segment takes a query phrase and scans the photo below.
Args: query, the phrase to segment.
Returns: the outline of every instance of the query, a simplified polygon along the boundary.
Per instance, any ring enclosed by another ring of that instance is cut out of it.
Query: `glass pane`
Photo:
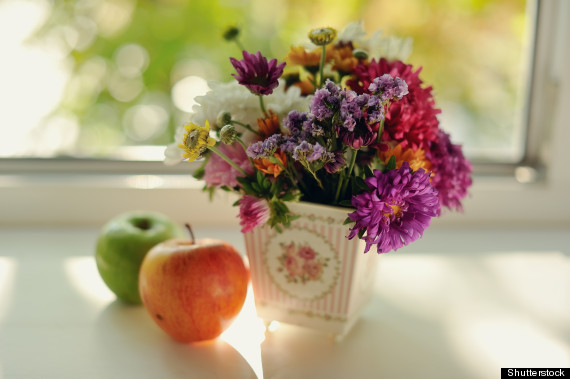
[[[172,141],[175,128],[185,122],[193,104],[193,97],[207,92],[209,80],[229,81],[233,71],[227,57],[240,55],[238,48],[222,39],[223,30],[229,25],[241,25],[244,44],[248,50],[261,50],[265,55],[283,59],[290,46],[305,43],[308,29],[328,25],[342,30],[350,22],[362,20],[368,33],[381,29],[386,36],[413,36],[413,51],[407,62],[416,68],[423,67],[420,78],[433,86],[437,104],[441,109],[442,128],[452,133],[454,142],[463,144],[465,152],[471,159],[513,163],[523,155],[524,132],[520,116],[524,97],[528,38],[525,2],[518,0],[345,0],[341,1],[267,0],[80,0],[76,1],[4,0],[0,5],[0,50],[3,56],[0,74],[0,100],[9,106],[0,113],[0,157],[36,156],[113,157],[141,160],[162,160],[163,146]]]

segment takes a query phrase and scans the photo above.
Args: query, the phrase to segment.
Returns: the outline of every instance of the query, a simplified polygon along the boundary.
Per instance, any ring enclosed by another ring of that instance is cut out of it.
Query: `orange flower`
[[[315,87],[313,83],[307,79],[305,79],[305,80],[294,83],[293,86],[299,87],[301,91],[301,95],[306,96],[314,93],[315,91]]]
[[[327,60],[331,59],[334,63],[332,69],[340,71],[346,73],[352,72],[359,62],[358,59],[353,56],[353,50],[350,45],[346,45],[340,46],[335,44],[331,49],[327,49]]]
[[[307,51],[304,47],[300,46],[292,46],[288,54],[285,59],[289,65],[297,65],[309,67],[317,67],[320,65],[321,55],[322,49],[316,49],[311,51]]]
[[[278,116],[271,110],[269,110],[269,117],[265,118],[258,118],[257,121],[258,130],[262,137],[266,138],[274,134],[279,131],[280,123]]]
[[[392,155],[394,155],[396,159],[396,168],[399,169],[404,161],[409,162],[409,166],[414,172],[422,168],[427,172],[431,172],[431,162],[425,157],[425,153],[422,149],[418,149],[414,151],[412,148],[402,149],[402,146],[399,144],[394,147],[390,147],[386,152],[379,151],[379,158],[386,164],[388,163]]]
[[[254,159],[254,164],[257,169],[264,173],[272,175],[276,178],[282,172],[284,167],[286,167],[286,156],[284,152],[277,150],[274,154],[273,160],[262,158]],[[271,162],[276,160],[280,163]]]

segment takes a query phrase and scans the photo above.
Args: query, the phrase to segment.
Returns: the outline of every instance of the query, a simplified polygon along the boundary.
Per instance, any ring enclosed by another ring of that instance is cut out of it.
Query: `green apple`
[[[138,289],[138,282],[139,272],[143,259],[151,248],[160,243],[169,239],[186,237],[185,232],[181,226],[164,214],[151,211],[134,211],[119,214],[104,225],[98,237],[96,248],[96,262],[98,270],[103,280],[110,290],[115,293],[118,298],[128,303],[137,304],[143,304]]]

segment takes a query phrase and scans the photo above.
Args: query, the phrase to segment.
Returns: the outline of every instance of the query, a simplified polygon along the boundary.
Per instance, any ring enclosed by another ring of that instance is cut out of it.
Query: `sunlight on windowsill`
[[[219,338],[234,348],[250,366],[258,378],[263,378],[263,374],[261,358],[261,344],[265,338],[265,327],[262,320],[257,317],[251,285],[249,286],[245,303],[240,313],[231,325]],[[64,260],[64,270],[72,286],[94,307],[98,309],[103,309],[115,299],[115,295],[106,287],[97,270],[93,257],[72,257]],[[8,273],[13,272],[13,262],[5,260],[0,260],[0,280],[10,279],[10,275],[4,275],[4,271]],[[3,283],[0,281],[0,289],[4,288]],[[271,329],[276,329],[274,324]],[[0,296],[0,300],[6,297]],[[0,311],[3,309],[0,304]]]

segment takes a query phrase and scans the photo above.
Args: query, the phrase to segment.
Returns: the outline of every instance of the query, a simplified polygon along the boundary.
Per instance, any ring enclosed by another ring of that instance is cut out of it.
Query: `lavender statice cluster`
[[[283,140],[283,136],[279,134],[275,134],[262,141],[259,141],[250,145],[246,151],[247,155],[253,159],[268,158],[273,156],[274,154],[284,141]]]
[[[324,87],[316,91],[310,106],[310,114],[314,116],[314,122],[322,128],[334,130],[343,144],[357,150],[364,146],[374,145],[378,138],[379,124],[384,118],[384,104],[379,96],[367,94],[358,94],[353,90],[342,89],[328,79]]]
[[[380,97],[381,101],[384,103],[395,100],[400,100],[409,93],[407,84],[404,80],[399,77],[395,77],[395,78],[388,74],[383,75],[375,78],[369,86],[368,90],[373,94]]]

